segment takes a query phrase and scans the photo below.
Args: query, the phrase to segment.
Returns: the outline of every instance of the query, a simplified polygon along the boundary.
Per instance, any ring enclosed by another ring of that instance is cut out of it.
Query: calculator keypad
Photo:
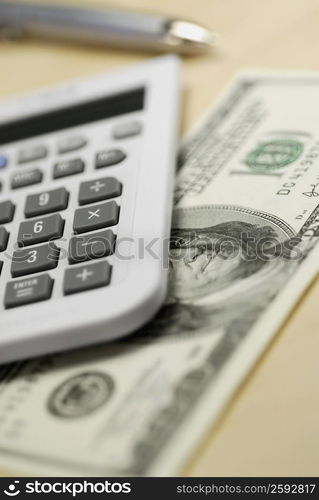
[[[114,278],[113,264],[121,207],[121,197],[125,188],[122,174],[117,177],[116,172],[125,172],[126,167],[130,156],[130,148],[120,148],[119,139],[138,135],[142,129],[138,122],[126,122],[110,129],[110,136],[113,140],[114,147],[105,145],[105,136],[101,135],[99,144],[92,150],[91,138],[80,134],[69,135],[29,147],[19,147],[16,153],[5,150],[0,155],[0,186],[3,192],[10,190],[19,190],[0,203],[0,287],[2,306],[8,309],[50,299],[52,295],[69,295],[109,285]],[[99,168],[116,167],[110,170],[110,175],[99,176]],[[45,181],[41,189],[32,188],[20,192],[20,188],[25,188]],[[85,172],[85,176],[70,178]],[[71,154],[78,149],[80,154]]]

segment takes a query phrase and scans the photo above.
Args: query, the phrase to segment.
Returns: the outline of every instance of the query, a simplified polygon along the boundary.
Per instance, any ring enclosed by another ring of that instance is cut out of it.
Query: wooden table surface
[[[319,408],[318,393],[319,371],[319,318],[318,314],[319,284],[319,279],[312,285],[247,380],[237,393],[219,422],[202,443],[183,473],[193,476],[282,476],[302,476],[319,475]],[[319,3],[315,0],[172,0],[152,1],[148,0],[114,0],[113,5],[147,10],[191,19],[207,25],[220,33],[220,48],[212,55],[184,59],[183,82],[185,93],[183,119],[184,130],[211,105],[229,80],[237,71],[246,67],[254,68],[319,70],[319,64]],[[70,79],[111,69],[148,58],[149,54],[53,43],[35,41],[0,42],[0,96],[19,93]],[[68,0],[73,3],[91,4],[88,0]],[[105,5],[111,2],[100,0],[97,4]]]

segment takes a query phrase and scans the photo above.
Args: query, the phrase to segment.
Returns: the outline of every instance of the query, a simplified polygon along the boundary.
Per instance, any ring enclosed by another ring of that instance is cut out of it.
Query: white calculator
[[[166,56],[113,73],[73,82],[0,103],[0,363],[111,340],[132,332],[150,319],[157,312],[165,297],[167,281],[167,262],[178,125],[179,91],[179,59],[174,56]]]

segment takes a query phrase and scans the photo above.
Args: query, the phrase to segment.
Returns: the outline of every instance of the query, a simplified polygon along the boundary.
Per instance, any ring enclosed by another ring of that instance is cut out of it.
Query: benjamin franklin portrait
[[[246,311],[247,319],[257,314],[277,290],[279,271],[285,263],[292,246],[286,245],[295,236],[292,230],[281,221],[270,216],[240,207],[201,206],[175,210],[170,243],[168,296],[165,305],[153,321],[141,330],[140,335],[176,335],[222,327],[227,323],[233,322]]]

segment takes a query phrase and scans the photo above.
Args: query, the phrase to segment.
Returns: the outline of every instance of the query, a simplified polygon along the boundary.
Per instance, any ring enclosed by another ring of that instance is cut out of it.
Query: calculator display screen
[[[26,117],[4,124],[0,124],[0,144],[4,144],[33,137],[39,135],[104,119],[113,117],[131,112],[142,110],[144,106],[145,88],[138,88],[126,92],[89,101],[79,103],[71,106],[45,112],[34,116]]]

